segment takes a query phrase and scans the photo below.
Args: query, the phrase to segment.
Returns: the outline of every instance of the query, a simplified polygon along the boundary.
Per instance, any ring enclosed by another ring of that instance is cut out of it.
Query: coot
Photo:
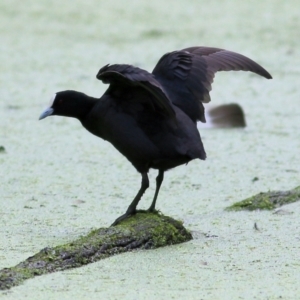
[[[196,126],[197,121],[205,122],[205,115],[203,103],[210,102],[209,94],[215,73],[219,71],[241,70],[255,73],[269,79],[273,78],[266,70],[254,61],[240,54],[222,49],[209,47],[191,47],[178,51],[174,51],[163,55],[151,73],[131,65],[121,64],[107,65],[101,68],[96,78],[110,85],[103,96],[97,99],[76,91],[66,90],[55,94],[51,105],[41,114],[40,119],[54,115],[77,118],[85,128],[93,134],[109,142],[130,161],[142,177],[141,187],[125,213],[115,220],[114,225],[129,216],[136,213],[136,208],[143,194],[149,186],[148,172],[150,168],[157,169],[156,188],[152,203],[148,211],[154,211],[159,190],[166,170],[185,164],[194,159],[205,159],[206,155],[201,138]]]

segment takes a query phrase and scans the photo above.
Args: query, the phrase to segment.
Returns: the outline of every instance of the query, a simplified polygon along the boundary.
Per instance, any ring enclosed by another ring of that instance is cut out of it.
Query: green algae
[[[57,246],[52,248],[48,247],[43,249],[39,252],[26,260],[13,267],[0,270],[0,290],[10,289],[11,287],[19,285],[26,280],[41,275],[78,267],[118,254],[139,249],[152,249],[169,245],[181,243],[191,240],[193,236],[183,226],[182,222],[173,219],[158,213],[137,213],[136,215],[123,221],[118,226],[94,230],[87,235],[67,244]]]
[[[295,202],[300,200],[300,186],[288,191],[271,191],[263,193],[262,192],[258,194],[244,200],[236,203],[226,208],[226,210],[234,211],[247,210],[253,211],[254,210],[271,210],[284,205]]]

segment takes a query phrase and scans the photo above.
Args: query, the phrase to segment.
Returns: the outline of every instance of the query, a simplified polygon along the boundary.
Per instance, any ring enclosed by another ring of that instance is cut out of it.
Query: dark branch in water
[[[244,200],[236,203],[225,209],[227,210],[235,211],[244,210],[271,210],[277,208],[286,204],[292,203],[300,200],[300,186],[291,190],[285,191],[271,191],[264,193],[260,193]]]
[[[43,249],[39,252],[26,260],[13,267],[0,270],[0,290],[5,290],[21,284],[25,280],[41,275],[83,266],[114,255],[138,249],[154,249],[160,247],[186,242],[192,239],[192,235],[183,227],[182,223],[171,218],[157,213],[139,213],[134,216],[124,220],[117,226],[106,228],[102,228],[95,230],[73,242],[52,248],[48,247]]]

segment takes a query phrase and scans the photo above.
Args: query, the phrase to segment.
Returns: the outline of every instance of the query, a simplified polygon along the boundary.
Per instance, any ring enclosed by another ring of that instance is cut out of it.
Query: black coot
[[[205,117],[203,104],[210,101],[209,93],[214,76],[217,71],[225,71],[236,70],[251,71],[268,79],[272,78],[270,74],[258,64],[250,59],[240,54],[221,49],[208,47],[193,47],[168,53],[161,58],[151,73],[144,70],[130,65],[119,64],[103,66],[97,74],[97,78],[103,82],[111,85],[100,99],[96,99],[79,92],[67,90],[54,94],[52,105],[41,114],[40,119],[53,115],[77,118],[88,131],[101,138],[108,141],[128,159],[142,176],[141,187],[125,213],[115,220],[114,225],[136,212],[136,208],[142,196],[149,185],[148,172],[150,168],[158,169],[155,194],[149,211],[154,211],[159,190],[166,170],[185,164],[194,159],[205,160],[206,154],[196,125],[197,121],[205,122]]]

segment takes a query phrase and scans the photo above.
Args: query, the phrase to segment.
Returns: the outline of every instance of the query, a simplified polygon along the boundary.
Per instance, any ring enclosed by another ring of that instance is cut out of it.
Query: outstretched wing
[[[237,71],[241,70],[246,71],[250,71],[269,79],[273,77],[261,66],[252,60],[240,54],[222,49],[207,47],[192,47],[177,51],[171,52],[164,55],[159,61],[152,72],[168,94],[173,104],[179,107],[194,121],[198,120],[205,122],[204,108],[202,104],[210,101],[209,91],[211,91],[211,86],[215,73],[219,71]]]
[[[131,90],[137,88],[141,88],[145,91],[149,93],[152,97],[147,97],[148,101],[151,101],[150,105],[155,108],[160,110],[160,112],[167,116],[171,117],[175,117],[175,113],[172,106],[171,102],[168,97],[160,83],[156,80],[154,75],[142,69],[129,65],[122,64],[122,65],[117,64],[113,65],[107,65],[101,68],[96,76],[100,80],[104,83],[108,83],[111,85],[107,91],[109,93],[119,94],[122,99],[122,93],[125,89],[129,88]],[[140,99],[135,99],[138,101]]]

